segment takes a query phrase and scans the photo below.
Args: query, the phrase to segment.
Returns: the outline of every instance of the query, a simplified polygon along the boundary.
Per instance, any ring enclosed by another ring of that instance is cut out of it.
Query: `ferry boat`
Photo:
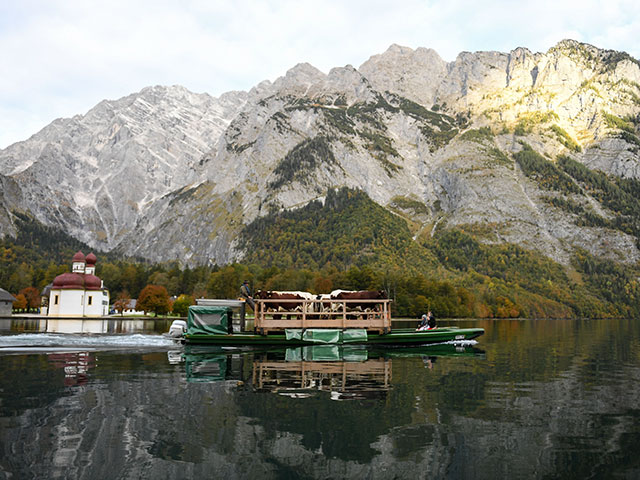
[[[472,340],[484,334],[484,328],[462,328],[447,326],[419,331],[411,328],[391,329],[390,299],[362,300],[281,300],[265,299],[256,301],[254,325],[252,329],[247,329],[244,312],[244,302],[233,300],[199,300],[197,305],[189,307],[187,321],[177,319],[171,326],[169,335],[181,342],[188,344],[202,344],[236,346],[299,346],[324,344],[381,345],[420,345],[443,342]],[[282,304],[291,304],[283,309]]]

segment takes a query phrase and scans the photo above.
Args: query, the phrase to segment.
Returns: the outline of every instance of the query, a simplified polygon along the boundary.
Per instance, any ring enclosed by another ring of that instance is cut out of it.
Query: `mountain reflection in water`
[[[0,336],[0,478],[172,478],[472,478],[640,478],[640,462],[637,454],[640,432],[640,320],[458,321],[459,326],[482,326],[486,331],[477,344],[383,349],[340,347],[258,350],[178,347],[150,330],[126,334],[80,334],[31,333],[11,328]]]

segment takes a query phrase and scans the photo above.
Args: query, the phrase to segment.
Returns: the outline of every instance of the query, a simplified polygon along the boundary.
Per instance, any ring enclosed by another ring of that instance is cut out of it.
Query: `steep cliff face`
[[[327,75],[307,64],[300,64],[272,83],[264,81],[249,92],[228,93],[218,99],[191,93],[179,87],[148,89],[115,102],[103,102],[85,116],[55,122],[28,140],[0,152],[4,181],[17,184],[20,191],[3,195],[0,222],[4,233],[11,233],[11,209],[31,211],[41,222],[63,226],[86,243],[156,260],[178,259],[188,263],[226,263],[242,256],[235,240],[242,228],[258,216],[275,209],[295,208],[323,196],[330,187],[346,186],[363,189],[373,200],[410,220],[417,239],[454,226],[472,229],[487,242],[513,242],[541,252],[565,264],[577,246],[618,261],[638,261],[637,237],[603,220],[597,225],[580,221],[578,211],[593,212],[603,219],[613,219],[618,213],[573,177],[576,188],[565,191],[550,189],[516,160],[517,153],[529,148],[541,155],[538,164],[555,164],[560,155],[617,177],[640,179],[640,141],[637,135],[640,111],[640,66],[631,56],[565,40],[545,53],[532,53],[522,47],[507,53],[491,52],[461,53],[455,61],[447,64],[432,50],[393,46],[356,69],[351,66],[332,69]],[[557,206],[568,204],[577,206],[570,212]]]
[[[445,65],[433,51],[415,50],[393,46],[383,54],[372,57],[359,68],[378,90],[395,92],[428,107],[435,106],[454,112],[468,112],[475,122],[490,124],[495,127],[513,126],[520,121],[532,123],[556,123],[583,145],[606,137],[607,130],[602,113],[610,113],[621,117],[637,114],[640,103],[640,67],[637,61],[622,52],[603,50],[571,40],[564,40],[545,53],[533,53],[525,48],[518,48],[508,53],[492,52],[461,53],[454,62]],[[418,78],[414,83],[406,80]]]
[[[0,163],[4,172],[21,186],[22,193],[18,208],[32,212],[42,223],[59,225],[80,239],[103,249],[112,249],[157,199],[170,192],[199,180],[198,163],[204,154],[216,146],[220,135],[245,101],[246,93],[228,93],[217,99],[205,94],[194,94],[181,87],[151,87],[116,101],[103,101],[86,114],[55,121],[26,141],[15,144],[0,152]]]

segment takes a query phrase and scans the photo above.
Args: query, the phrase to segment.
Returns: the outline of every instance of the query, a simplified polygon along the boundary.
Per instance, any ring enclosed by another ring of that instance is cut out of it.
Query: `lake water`
[[[84,334],[54,333],[72,328],[0,319],[0,479],[47,478],[83,479],[278,478],[434,479],[593,478],[640,478],[640,320],[511,320],[446,322],[462,326],[482,326],[487,333],[476,341],[458,345],[386,349],[346,348],[283,349],[271,351],[179,347],[159,334],[168,329],[168,322],[75,324]]]

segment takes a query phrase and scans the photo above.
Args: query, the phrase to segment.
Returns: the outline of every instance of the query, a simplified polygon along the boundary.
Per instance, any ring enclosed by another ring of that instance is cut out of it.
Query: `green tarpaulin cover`
[[[302,334],[303,330],[301,329],[285,329],[285,334],[286,340],[301,340],[302,338]]]
[[[232,322],[232,310],[230,307],[212,306],[206,306],[196,305],[189,307],[187,322],[187,335],[200,334],[225,334],[230,333]]]
[[[342,332],[343,339],[343,343],[347,343],[363,341],[367,341],[367,333],[366,329],[347,329]]]
[[[323,344],[334,344],[341,343],[341,330],[333,329],[307,329],[303,331],[302,338],[303,342],[304,341]]]
[[[367,341],[367,331],[364,329],[348,329],[344,330],[336,329],[285,329],[285,335],[287,340],[301,340],[309,342],[324,344],[337,344]]]

